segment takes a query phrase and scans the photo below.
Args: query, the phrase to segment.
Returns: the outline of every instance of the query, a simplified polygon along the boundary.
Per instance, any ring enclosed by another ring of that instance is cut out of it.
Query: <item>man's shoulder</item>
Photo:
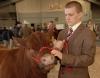
[[[95,38],[95,34],[91,29],[90,31],[89,27],[84,26],[83,28],[83,32],[82,32],[84,35],[89,37],[90,36],[94,36]]]
[[[60,31],[58,35],[61,35],[59,36],[64,35],[65,35],[66,31],[66,29],[64,29]]]
[[[67,30],[67,28],[66,28],[62,30],[61,29],[60,33],[65,33]]]
[[[81,30],[83,30],[83,32],[90,32],[90,30],[86,25],[82,23],[79,27],[80,27]]]

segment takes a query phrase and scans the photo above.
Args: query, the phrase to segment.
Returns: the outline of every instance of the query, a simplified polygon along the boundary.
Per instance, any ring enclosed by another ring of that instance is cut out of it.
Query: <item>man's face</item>
[[[72,26],[76,24],[81,21],[82,16],[82,12],[77,12],[77,9],[75,7],[71,7],[69,8],[65,8],[65,19],[68,26]]]

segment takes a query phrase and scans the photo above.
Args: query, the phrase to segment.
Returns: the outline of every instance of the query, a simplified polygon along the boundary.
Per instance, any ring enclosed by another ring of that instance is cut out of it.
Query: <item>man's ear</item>
[[[79,13],[79,18],[82,18],[84,15],[84,13],[82,12]]]
[[[13,39],[15,46],[25,46],[25,42],[24,39],[20,38],[13,37]]]

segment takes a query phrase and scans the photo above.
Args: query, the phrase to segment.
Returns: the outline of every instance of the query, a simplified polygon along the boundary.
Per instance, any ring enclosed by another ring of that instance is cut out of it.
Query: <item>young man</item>
[[[89,28],[83,25],[82,22],[83,15],[83,11],[82,7],[80,3],[76,1],[72,1],[68,3],[65,6],[65,14],[66,22],[68,26],[68,27],[60,32],[58,36],[58,40],[63,40],[61,41],[65,40],[65,43],[68,45],[63,47],[62,51],[60,51],[56,49],[52,50],[51,53],[55,56],[59,58],[61,62],[61,65],[59,73],[59,78],[90,78],[89,75],[88,70],[88,66],[89,66],[94,62],[94,58],[96,50],[95,35],[90,29],[89,31]],[[69,31],[70,27],[72,29],[72,31],[69,36]]]

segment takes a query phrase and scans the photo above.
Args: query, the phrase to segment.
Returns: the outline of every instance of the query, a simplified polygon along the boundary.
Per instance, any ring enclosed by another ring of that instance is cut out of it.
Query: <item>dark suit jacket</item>
[[[96,38],[94,33],[86,27],[81,24],[74,32],[72,36],[70,38],[68,44],[68,49],[67,47],[63,49],[62,53],[63,53],[62,57],[60,70],[59,77],[60,78],[90,78],[89,75],[88,70],[88,66],[92,64],[94,62],[94,58],[96,50],[96,40],[95,40]],[[58,36],[58,40],[63,40],[65,39],[67,34],[67,30],[69,28],[66,28],[66,29],[61,31]]]

